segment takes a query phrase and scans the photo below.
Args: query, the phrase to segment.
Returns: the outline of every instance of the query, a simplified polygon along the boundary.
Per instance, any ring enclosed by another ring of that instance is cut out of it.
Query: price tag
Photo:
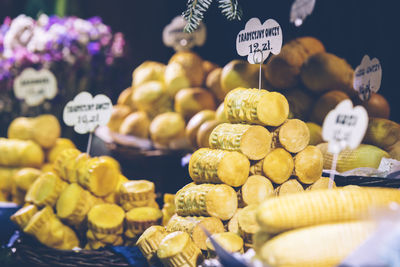
[[[354,149],[359,146],[365,134],[368,124],[368,117],[367,112],[364,107],[360,106],[353,107],[351,100],[347,99],[339,103],[334,110],[331,110],[327,115],[323,123],[322,136],[324,140],[328,142],[328,150],[330,153],[337,154],[341,151],[346,148]]]
[[[358,92],[360,99],[364,101],[368,101],[370,97],[372,92],[376,93],[380,88],[382,76],[382,69],[379,60],[376,58],[370,59],[368,55],[365,55],[362,60],[360,65],[355,69],[353,84],[354,89]]]
[[[181,16],[176,16],[171,22],[171,23],[166,26],[163,31],[163,41],[166,46],[174,48],[175,51],[188,50],[195,46],[201,46],[205,43],[206,37],[206,29],[205,24],[201,22],[197,29],[193,33],[188,33],[184,32],[184,28],[187,23],[185,19]]]
[[[110,119],[112,110],[112,104],[110,99],[106,96],[102,94],[97,95],[93,98],[91,94],[87,92],[80,92],[73,100],[68,102],[64,109],[63,114],[63,119],[66,125],[73,126],[75,131],[80,134],[84,134],[89,132],[92,133],[97,126],[102,126],[107,124]]]
[[[27,68],[15,79],[13,85],[16,98],[25,100],[28,106],[37,106],[41,104],[46,99],[53,99],[57,94],[57,82],[56,78],[52,72],[47,69],[42,69],[38,71],[32,68]]]
[[[240,31],[237,36],[236,41],[236,47],[237,53],[241,56],[247,56],[247,60],[252,64],[260,64],[264,62],[268,57],[271,52],[276,55],[280,53],[283,39],[282,34],[282,30],[279,24],[275,20],[271,19],[266,20],[262,25],[258,18],[252,18],[245,24],[245,29]]]
[[[295,0],[292,5],[290,15],[290,22],[296,24],[294,25],[298,27],[301,26],[304,20],[307,16],[311,14],[314,8],[316,0]]]
[[[333,157],[329,185],[330,190],[333,186],[334,176],[338,156],[341,151],[346,148],[354,149],[359,146],[365,134],[368,124],[368,117],[367,112],[364,107],[360,106],[353,107],[352,101],[347,99],[339,103],[334,110],[330,111],[325,118],[323,125],[322,132],[323,139],[328,142],[328,152],[332,153]]]

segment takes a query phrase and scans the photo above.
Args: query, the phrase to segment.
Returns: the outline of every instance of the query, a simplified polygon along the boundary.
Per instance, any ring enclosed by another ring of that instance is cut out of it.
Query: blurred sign
[[[110,119],[112,110],[112,103],[110,99],[106,96],[102,94],[96,95],[94,98],[89,92],[80,92],[73,100],[68,102],[64,109],[63,114],[63,119],[66,125],[70,126],[74,126],[74,130],[79,134],[92,133],[97,126],[103,126],[107,124]]]
[[[166,26],[163,31],[163,41],[166,46],[174,48],[175,51],[188,50],[196,46],[201,46],[205,43],[206,37],[206,29],[205,24],[201,22],[197,29],[191,33],[187,33],[183,31],[187,23],[185,19],[181,16],[176,16],[171,22],[171,23]]]
[[[368,55],[365,55],[362,60],[360,65],[355,69],[353,84],[354,89],[358,92],[360,99],[367,102],[370,98],[372,92],[376,93],[380,88],[382,76],[382,69],[379,60],[376,58],[370,59]]]
[[[57,87],[57,82],[56,78],[52,72],[47,69],[42,69],[38,71],[32,68],[26,68],[14,81],[14,93],[17,99],[24,99],[28,106],[37,106],[41,104],[46,99],[53,99],[56,95],[58,90]]]
[[[312,13],[315,5],[316,0],[295,0],[293,4],[292,5],[290,15],[290,22],[296,24],[294,25],[298,27],[302,25],[305,18]]]
[[[252,18],[246,23],[245,28],[238,33],[236,40],[236,47],[237,53],[241,56],[247,56],[247,60],[252,64],[260,64],[264,62],[268,57],[270,53],[277,55],[281,50],[283,39],[282,29],[279,24],[275,20],[271,19],[266,20],[262,25],[258,18]]]
[[[359,146],[365,134],[368,124],[368,117],[367,112],[364,107],[360,106],[353,107],[352,101],[347,99],[339,103],[334,110],[331,110],[327,115],[323,123],[322,136],[324,140],[328,142],[328,150],[330,153],[337,154],[341,151],[346,148],[354,149]]]

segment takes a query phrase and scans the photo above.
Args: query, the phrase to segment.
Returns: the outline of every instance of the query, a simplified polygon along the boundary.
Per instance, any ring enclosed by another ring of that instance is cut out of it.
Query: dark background
[[[279,22],[283,30],[284,42],[299,36],[311,35],[318,38],[325,44],[327,51],[346,59],[354,68],[360,63],[363,56],[367,53],[371,58],[377,57],[382,65],[383,75],[380,93],[386,97],[391,105],[391,118],[400,122],[400,105],[397,105],[398,87],[397,79],[399,57],[397,49],[397,44],[400,23],[396,1],[358,0],[317,0],[313,13],[307,18],[302,26],[298,28],[289,22],[289,12],[293,0],[239,0],[244,14],[241,22],[228,22],[221,14],[215,1],[205,16],[205,22],[208,32],[206,44],[196,50],[203,58],[216,62],[222,66],[231,60],[239,57],[236,52],[235,43],[237,33],[242,29],[249,18],[258,17],[262,22],[269,18],[273,18]],[[164,46],[162,42],[162,28],[186,8],[186,0],[68,0],[67,15],[77,15],[85,18],[96,15],[101,16],[106,24],[111,25],[113,30],[123,32],[128,40],[131,52],[129,59],[130,65],[132,70],[144,60],[152,60],[167,62],[174,50]],[[0,0],[0,20],[7,16],[14,17],[22,13],[36,17],[40,9],[47,13],[52,13],[54,9],[54,0]],[[124,88],[115,88],[116,91]]]

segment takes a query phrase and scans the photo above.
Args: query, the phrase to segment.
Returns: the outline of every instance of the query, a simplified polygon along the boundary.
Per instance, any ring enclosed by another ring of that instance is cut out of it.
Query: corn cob
[[[264,175],[263,170],[263,163],[264,159],[260,159],[262,160],[256,161],[251,162],[250,170],[249,171],[250,175]]]
[[[280,186],[276,188],[274,192],[276,196],[281,196],[287,194],[291,194],[300,192],[304,191],[304,190],[301,184],[295,179],[290,179],[288,180],[280,185]]]
[[[211,237],[223,248],[230,253],[234,253],[236,252],[243,253],[243,247],[244,243],[242,238],[236,234],[229,232],[226,232],[222,233],[217,233],[212,235]],[[206,244],[209,258],[214,258],[217,256],[215,252],[215,249],[211,242],[212,241],[208,238],[207,237]]]
[[[272,181],[277,184],[281,184],[285,182],[292,175],[294,167],[294,163],[292,155],[286,151],[282,148],[276,148],[265,157],[262,164],[262,169],[264,174]]]
[[[280,266],[300,267],[305,266],[336,266],[365,241],[375,230],[375,223],[366,221],[358,221],[354,222],[350,222],[321,225],[293,230],[279,235],[266,242],[259,250],[258,256],[269,266],[275,267]]]
[[[336,170],[339,172],[343,172],[357,168],[362,167],[369,167],[377,169],[379,166],[382,158],[385,157],[390,158],[389,154],[383,150],[375,146],[362,144],[354,150],[348,149],[342,150],[339,154],[337,161]],[[321,151],[323,155],[323,165],[324,169],[330,169],[332,165],[333,156],[334,155],[328,152],[328,143],[324,143],[317,146]]]
[[[324,190],[308,191],[298,194],[293,194],[280,197],[267,199],[264,203],[260,205],[257,214],[257,219],[263,231],[271,233],[276,233],[295,228],[319,224],[362,219],[370,214],[371,210],[384,206],[392,202],[400,203],[400,191],[396,189],[382,188],[360,188],[354,189],[340,189]]]
[[[279,126],[287,119],[289,112],[289,106],[287,100],[282,94],[275,92],[269,92],[265,90],[238,88],[231,91],[226,95],[224,103],[225,107],[225,111],[228,119],[231,123],[240,123],[244,122],[246,123],[263,125],[268,126]]]
[[[10,139],[0,138],[0,165],[10,167],[38,167],[42,165],[44,161],[44,154],[42,148],[37,144],[31,141],[27,141]]]
[[[323,165],[325,162],[323,156],[321,152],[317,147],[313,146],[307,146],[304,150],[298,153],[294,158],[294,172],[297,177],[299,181],[305,184],[310,184],[314,182],[320,178],[322,174],[323,169]]]
[[[201,251],[194,243],[186,232],[177,231],[169,234],[161,241],[159,247],[157,251],[157,256],[165,266],[176,267],[184,266],[187,267],[197,267],[201,262],[203,258]]]
[[[194,153],[191,158],[189,164],[189,173],[191,178],[197,183],[224,183],[233,186],[241,186],[247,179],[249,172],[250,161],[242,154],[234,151],[233,152],[227,151],[204,148],[201,148]]]
[[[322,135],[322,128],[318,124],[311,122],[306,122],[306,124],[309,130],[310,134],[310,138],[309,145],[317,145],[323,142]]]
[[[147,260],[150,264],[156,260],[156,253],[160,243],[162,240],[167,234],[164,227],[160,226],[151,226],[143,232],[143,233],[137,241],[136,244]]]
[[[256,220],[256,215],[258,207],[259,206],[255,204],[244,207],[238,214],[238,219],[239,233],[240,235],[243,239],[246,244],[253,244],[252,237],[258,230],[259,232],[259,226]]]
[[[205,250],[207,249],[206,242],[207,237],[203,229],[204,228],[212,234],[224,232],[224,226],[221,220],[217,218],[213,217],[183,217],[176,215],[174,215],[167,224],[166,229],[169,232],[182,231],[188,233],[191,237],[193,241],[200,249]]]
[[[268,197],[273,194],[274,190],[273,186],[270,180],[269,180],[263,176],[258,175],[254,175],[249,177],[244,185],[240,189],[238,195],[240,195],[239,202],[239,206],[245,206],[253,204],[259,204],[263,202]]]
[[[209,184],[193,185],[189,185],[178,191],[175,198],[176,211],[179,216],[211,216],[216,217],[222,220],[227,220],[231,218],[237,209],[238,202],[236,193],[231,186],[223,185],[217,185]]]
[[[331,180],[327,177],[322,177],[308,187],[307,188],[306,190],[313,190],[328,189],[329,187],[329,180]],[[332,185],[333,185],[332,188],[336,188],[336,185],[334,181],[331,182],[333,182]]]
[[[308,145],[310,138],[310,134],[309,130],[307,126],[303,121],[296,119],[289,119],[284,124],[274,131],[273,136],[274,134],[272,145],[274,148],[281,147],[292,153],[296,153],[301,151]]]
[[[234,124],[224,123],[217,126],[212,132],[209,138],[210,146],[212,148],[241,152],[251,160],[259,160],[263,158],[267,155],[271,148],[272,136],[265,127],[242,124]]]

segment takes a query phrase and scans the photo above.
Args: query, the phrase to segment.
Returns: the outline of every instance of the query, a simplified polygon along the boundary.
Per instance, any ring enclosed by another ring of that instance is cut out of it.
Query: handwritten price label
[[[185,19],[181,16],[177,16],[164,28],[162,37],[165,45],[169,47],[173,47],[175,51],[188,50],[195,46],[201,46],[205,43],[206,37],[206,29],[205,24],[201,22],[198,28],[192,33],[188,33],[184,32],[184,28],[187,23]]]
[[[328,142],[328,151],[331,153],[337,154],[341,151],[346,148],[354,149],[359,146],[365,134],[368,124],[368,116],[366,110],[361,106],[353,107],[351,100],[344,100],[336,106],[336,108],[328,113],[323,123],[322,136],[324,140]]]
[[[82,92],[75,97],[72,101],[68,102],[64,109],[63,116],[64,122],[69,126],[74,126],[74,129],[77,133],[84,134],[88,132],[93,132],[97,126],[106,125],[110,119],[112,110],[112,104],[110,99],[106,96],[101,94],[94,97],[88,92]]]
[[[247,60],[252,64],[259,64],[264,62],[268,57],[271,52],[276,55],[280,53],[282,45],[283,39],[282,34],[282,30],[279,24],[275,20],[271,19],[266,20],[262,25],[258,18],[252,18],[245,24],[245,29],[240,31],[236,39],[236,45],[237,53],[241,56],[247,56]]]
[[[292,5],[290,15],[290,22],[296,24],[294,25],[298,27],[301,26],[305,18],[312,13],[313,10],[315,5],[316,0],[295,0],[293,4]]]
[[[360,65],[355,69],[355,73],[354,77],[353,84],[354,89],[358,92],[360,99],[364,101],[368,101],[370,97],[372,92],[377,92],[380,88],[382,76],[382,69],[379,60],[376,58],[370,59],[368,55],[365,55],[362,60]]]
[[[56,95],[58,90],[57,87],[57,82],[55,77],[53,73],[46,69],[42,69],[38,71],[32,68],[26,68],[14,81],[14,93],[17,98],[25,100],[28,106],[37,106],[44,102],[46,98],[47,99],[53,99]]]

